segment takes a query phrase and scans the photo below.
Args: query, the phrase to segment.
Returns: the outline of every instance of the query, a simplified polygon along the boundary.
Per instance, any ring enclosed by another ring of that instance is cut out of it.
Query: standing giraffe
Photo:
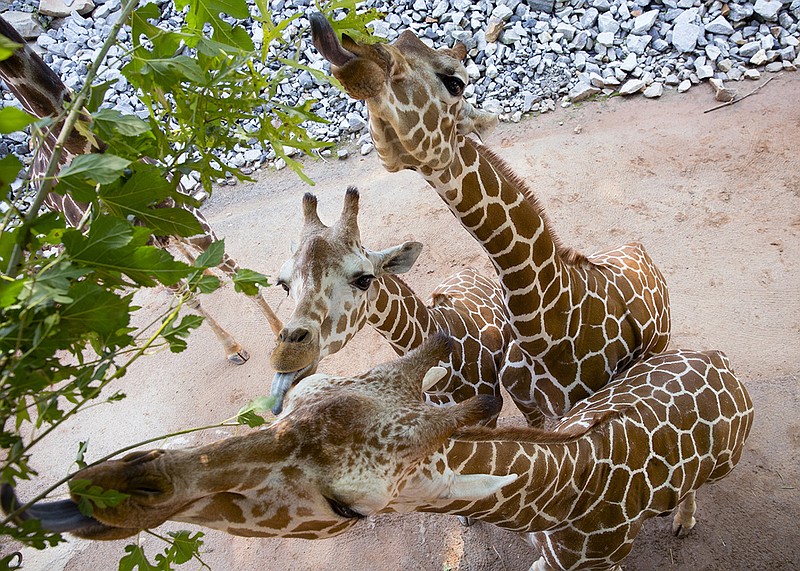
[[[446,408],[429,406],[422,401],[423,390],[438,377],[436,363],[448,357],[448,339],[440,333],[404,357],[352,378],[317,375],[306,378],[288,395],[285,412],[269,428],[193,449],[141,451],[79,471],[73,477],[130,495],[115,507],[95,506],[91,519],[81,514],[72,499],[21,510],[11,487],[2,489],[3,510],[16,510],[16,522],[38,517],[44,529],[70,532],[87,539],[119,539],[172,520],[201,525],[236,535],[262,537],[324,538],[343,533],[364,517],[381,512],[421,511],[469,516],[517,532],[526,532],[540,556],[532,570],[618,569],[645,520],[677,508],[672,531],[683,537],[695,524],[695,493],[704,483],[723,479],[738,463],[754,417],[751,399],[721,352],[671,351],[643,359],[570,411],[553,433],[533,428],[462,428],[497,410],[497,400],[485,394]]]
[[[425,338],[439,330],[448,331],[456,344],[447,368],[448,374],[425,394],[429,402],[440,405],[451,405],[478,394],[488,394],[501,398],[498,376],[509,340],[506,314],[498,284],[469,268],[456,273],[434,289],[429,304],[424,303],[396,274],[408,271],[421,253],[422,243],[408,242],[380,251],[369,250],[362,245],[358,224],[359,193],[353,186],[345,194],[343,210],[337,223],[328,228],[318,218],[316,197],[308,192],[303,198],[304,223],[300,243],[278,273],[278,282],[295,301],[296,307],[281,333],[272,356],[272,365],[276,372],[271,391],[277,400],[273,412],[280,413],[285,392],[302,378],[315,372],[321,358],[339,351],[367,322],[387,339],[395,351],[401,355],[420,345]]]
[[[0,34],[23,46],[14,52],[12,56],[0,62],[0,77],[28,113],[36,117],[59,117],[63,114],[64,104],[72,99],[71,91],[31,48],[13,27],[0,16]],[[188,238],[173,236],[152,236],[151,244],[165,249],[172,244],[193,264],[198,252],[203,252],[218,238],[203,215],[195,208],[182,204],[178,206],[191,212],[197,218],[203,233]],[[249,358],[247,351],[209,314],[204,310],[196,297],[191,295],[186,305],[203,317],[222,344],[229,362],[243,365]],[[45,199],[44,205],[51,210],[62,213],[67,224],[76,228],[85,216],[88,206],[74,200],[70,195],[50,192]],[[37,186],[45,173],[63,122],[58,122],[48,128],[47,135],[36,152],[31,166],[30,179]],[[93,152],[103,152],[106,145],[99,141],[96,146],[77,131],[73,130],[66,142],[59,167],[63,167],[76,156]],[[265,316],[275,336],[282,330],[282,324],[260,293],[255,296],[248,296]],[[240,268],[235,260],[225,254],[218,268],[232,278]],[[185,289],[185,283],[169,287],[176,296]],[[177,206],[171,198],[158,205],[164,209]],[[181,184],[177,190],[186,194],[190,194]],[[89,123],[88,114],[82,118]]]
[[[322,14],[311,14],[313,41],[322,55],[331,62],[332,73],[352,97],[365,100],[369,113],[370,128],[377,151],[387,171],[410,169],[419,172],[436,191],[464,227],[484,248],[498,273],[513,336],[500,379],[532,425],[541,424],[544,416],[561,417],[579,401],[603,386],[638,359],[662,351],[668,346],[670,326],[668,294],[663,276],[638,242],[587,257],[559,244],[540,205],[526,185],[498,156],[466,135],[470,129],[480,132],[491,119],[461,98],[468,78],[462,62],[467,52],[461,44],[452,49],[431,50],[410,31],[403,32],[393,44],[360,45],[345,36],[342,45]]]

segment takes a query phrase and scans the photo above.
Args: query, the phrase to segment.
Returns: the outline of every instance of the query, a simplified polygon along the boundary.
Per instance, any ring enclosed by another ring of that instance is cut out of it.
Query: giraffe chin
[[[271,395],[275,400],[271,410],[273,414],[277,415],[281,413],[283,409],[283,403],[286,395],[293,385],[302,379],[316,371],[317,362],[315,362],[299,370],[290,372],[276,372],[273,378],[271,389]]]
[[[24,522],[30,520],[38,520],[43,530],[54,533],[68,532],[80,538],[100,540],[111,540],[127,538],[138,533],[139,529],[111,527],[91,517],[86,516],[79,511],[78,504],[70,499],[44,503],[37,503],[14,515],[15,522],[20,525]],[[0,489],[0,502],[3,512],[7,515],[18,510],[22,504],[18,499],[13,487],[4,483]]]

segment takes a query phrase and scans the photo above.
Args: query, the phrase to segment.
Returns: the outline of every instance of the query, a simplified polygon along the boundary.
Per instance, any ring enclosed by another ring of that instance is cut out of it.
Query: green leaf
[[[22,130],[29,125],[37,120],[36,118],[24,111],[12,106],[8,106],[0,109],[0,134],[7,134]]]
[[[23,47],[21,44],[14,42],[4,35],[0,34],[0,61],[7,59],[12,56],[15,51]]]
[[[5,276],[0,276],[0,307],[7,307],[16,302],[18,296],[22,290],[26,282],[22,279],[11,280]]]
[[[86,269],[75,266],[64,260],[42,271],[25,284],[23,298],[27,307],[33,307],[46,303],[54,303],[69,304],[74,300],[69,292],[70,286],[75,279],[88,273]]]
[[[220,287],[221,283],[218,277],[214,276],[215,275],[202,274],[198,280],[192,282],[191,286],[202,294],[209,294],[214,292]]]
[[[90,93],[85,107],[91,112],[95,112],[100,106],[103,103],[105,95],[110,86],[115,84],[119,80],[111,80],[99,84],[95,84],[90,87]]]
[[[204,25],[208,23],[213,29],[212,37],[214,41],[248,52],[253,51],[253,41],[242,26],[232,27],[220,18],[220,12],[236,19],[245,19],[250,17],[249,9],[245,0],[180,0],[176,0],[175,5],[177,9],[181,10],[188,4],[189,10],[186,16],[186,22],[189,28],[197,33],[201,32]]]
[[[361,13],[357,12],[356,8],[357,0],[332,0],[322,3],[321,11],[325,14],[338,36],[347,35],[359,43],[370,44],[387,41],[371,34],[366,30],[367,23],[386,17],[384,14],[375,9],[369,9]],[[347,13],[344,18],[332,19],[333,12],[343,10]]]
[[[159,248],[148,246],[137,246],[138,242],[145,242],[150,232],[146,229],[135,229],[127,222],[111,216],[101,216],[94,221],[87,236],[73,229],[65,230],[63,242],[67,252],[73,261],[93,268],[98,271],[122,272],[142,286],[153,286],[157,281],[165,285],[173,285],[193,271],[192,267],[173,259],[169,253]]]
[[[10,154],[0,160],[0,190],[5,194],[10,187],[11,183],[15,181],[22,168],[22,164],[16,156]]]
[[[83,479],[73,479],[69,481],[70,494],[79,498],[79,509],[84,516],[91,517],[93,513],[94,507],[102,509],[117,506],[131,495],[113,490],[104,490],[102,487],[92,484],[91,480]]]
[[[60,320],[63,335],[77,337],[94,331],[102,336],[110,335],[127,326],[130,318],[129,308],[130,296],[121,297],[89,281],[81,281],[73,284],[68,293],[73,301],[62,308]]]
[[[257,413],[269,412],[275,401],[275,397],[271,396],[262,396],[250,401],[237,412],[237,422],[254,428],[265,424],[265,419]]]
[[[249,269],[244,268],[240,268],[233,278],[234,287],[235,291],[244,293],[250,296],[259,295],[259,290],[258,286],[269,287],[270,285],[267,276]]]
[[[205,82],[205,76],[202,70],[195,60],[186,56],[177,56],[169,59],[155,58],[147,59],[144,65],[143,72],[150,71],[155,75],[155,79],[165,87],[171,89],[176,88],[182,81],[188,81],[198,84]]]
[[[66,230],[63,241],[66,250],[74,259],[89,262],[103,259],[104,255],[109,251],[122,248],[130,243],[134,235],[133,229],[129,223],[110,216],[101,216],[94,221],[87,236],[76,230],[72,229]]]
[[[79,469],[83,469],[87,467],[87,464],[84,459],[86,452],[88,448],[88,440],[79,442],[78,450],[76,456],[75,462]]]
[[[185,315],[177,326],[174,325],[174,321],[166,326],[162,333],[162,337],[169,343],[170,351],[174,353],[179,353],[187,348],[187,344],[186,340],[192,331],[197,328],[202,324],[203,318],[197,315]]]
[[[113,109],[101,109],[92,114],[93,122],[97,125],[103,127],[105,132],[109,133],[113,131],[125,136],[132,137],[151,131],[149,124],[135,115],[125,114]]]
[[[195,262],[195,267],[205,268],[216,267],[221,264],[224,256],[225,249],[224,240],[225,239],[212,242],[208,249],[198,256]]]
[[[152,565],[147,558],[142,547],[137,545],[129,544],[125,548],[126,555],[119,560],[118,571],[134,571],[136,568],[139,571],[164,571],[163,568],[157,567]]]
[[[99,197],[112,213],[122,218],[133,216],[158,236],[192,236],[203,232],[202,226],[193,213],[179,207],[161,208],[157,206],[172,193],[172,184],[164,178],[159,169],[155,165],[136,165],[131,177],[120,186],[113,185],[100,188]]]
[[[203,543],[201,538],[205,536],[203,532],[197,532],[193,534],[185,530],[181,530],[176,532],[167,532],[173,541],[172,546],[168,552],[172,557],[172,561],[179,565],[183,564],[189,561],[193,558],[199,556],[199,550]]]
[[[110,183],[120,177],[125,169],[130,165],[131,161],[111,154],[88,154],[75,157],[70,164],[63,168],[60,172],[59,177],[62,182],[72,179],[79,181],[89,180],[102,184]]]

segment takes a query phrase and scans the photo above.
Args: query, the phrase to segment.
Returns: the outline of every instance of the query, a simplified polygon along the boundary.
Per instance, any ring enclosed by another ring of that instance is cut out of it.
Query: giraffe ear
[[[456,59],[462,62],[466,60],[467,54],[467,49],[463,43],[457,42],[452,48],[443,50],[444,51]]]
[[[422,382],[422,391],[425,392],[427,391],[440,380],[446,376],[447,370],[443,367],[439,366],[431,367],[425,375]]]
[[[409,241],[397,246],[383,250],[374,254],[378,260],[375,264],[376,272],[376,276],[384,274],[398,274],[408,272],[416,261],[422,250],[423,246],[420,242]]]
[[[441,499],[454,500],[475,500],[482,499],[495,494],[502,488],[512,483],[518,479],[518,475],[514,474],[510,474],[505,476],[499,476],[487,474],[473,474],[465,475],[455,474],[448,488],[441,497]]]
[[[463,100],[462,106],[459,114],[457,127],[458,133],[465,136],[471,134],[476,134],[481,141],[498,125],[498,115],[475,108],[468,100]]]

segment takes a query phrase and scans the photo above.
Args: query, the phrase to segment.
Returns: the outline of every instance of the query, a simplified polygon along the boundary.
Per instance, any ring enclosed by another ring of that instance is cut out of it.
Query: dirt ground
[[[561,240],[588,253],[634,240],[642,241],[667,278],[671,294],[674,347],[725,350],[752,394],[757,418],[740,465],[728,479],[699,491],[698,526],[685,540],[669,535],[670,518],[649,520],[624,566],[626,570],[800,570],[800,209],[800,74],[784,74],[755,95],[729,107],[703,115],[714,104],[710,88],[700,86],[681,96],[670,92],[658,100],[612,98],[558,111],[514,125],[502,125],[486,142],[526,178],[542,201]],[[89,438],[89,460],[127,444],[182,428],[215,422],[232,416],[247,400],[268,392],[272,374],[267,357],[273,344],[266,321],[227,286],[203,302],[247,348],[253,358],[241,367],[228,364],[208,328],[193,333],[188,351],[178,355],[162,352],[139,362],[120,384],[129,397],[118,404],[96,407],[72,421],[33,456],[42,479],[19,487],[24,498],[68,472],[79,441]],[[213,570],[402,570],[525,571],[537,557],[520,536],[482,523],[463,529],[453,516],[413,515],[372,517],[346,536],[320,541],[235,538],[213,530],[207,533],[203,559]],[[322,220],[333,221],[338,214],[346,185],[354,184],[362,191],[360,224],[364,244],[379,249],[410,239],[422,241],[426,248],[407,279],[423,297],[439,282],[466,264],[492,274],[487,258],[427,185],[414,173],[386,174],[374,153],[362,158],[356,150],[348,161],[308,161],[307,172],[316,182]],[[300,198],[309,189],[288,171],[261,174],[257,183],[218,189],[204,211],[241,265],[274,274],[289,254],[291,238],[298,236],[301,223]],[[83,571],[114,570],[126,542],[94,543],[72,539],[67,544],[42,552],[24,549],[25,570]],[[321,371],[353,374],[394,356],[379,334],[365,329],[343,351],[324,362]],[[167,291],[158,288],[140,294],[141,322],[170,303]],[[266,295],[285,319],[293,308],[279,287]],[[179,447],[215,439],[224,433],[173,439],[164,446]],[[159,539],[143,533],[139,539],[152,555],[164,549]],[[516,410],[507,402],[503,416],[513,419]],[[169,523],[158,532],[191,526]],[[755,84],[737,85],[745,93]]]

